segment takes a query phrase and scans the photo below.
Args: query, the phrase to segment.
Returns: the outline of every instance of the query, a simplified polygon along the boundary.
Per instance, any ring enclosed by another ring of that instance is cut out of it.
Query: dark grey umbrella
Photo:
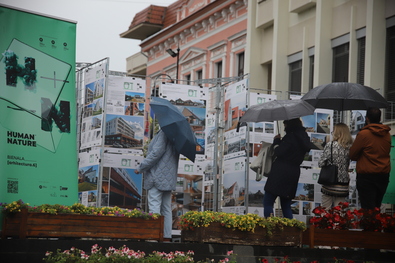
[[[367,86],[355,83],[339,82],[336,82],[318,86],[306,93],[301,99],[309,103],[316,108],[329,109],[341,111],[350,110],[366,110],[370,107],[384,108],[388,107],[388,102],[384,97],[375,90]]]
[[[190,125],[185,117],[178,108],[171,104],[168,100],[156,97],[153,97],[150,103],[150,106],[154,112],[157,119],[161,128],[164,132],[169,140],[173,142],[177,151],[182,154],[188,158],[193,162],[195,161],[196,149],[197,142],[194,134]]]
[[[238,123],[245,122],[261,122],[265,121],[270,122],[280,120],[288,120],[314,114],[315,108],[307,102],[297,99],[299,100],[275,100],[251,106],[240,119]]]

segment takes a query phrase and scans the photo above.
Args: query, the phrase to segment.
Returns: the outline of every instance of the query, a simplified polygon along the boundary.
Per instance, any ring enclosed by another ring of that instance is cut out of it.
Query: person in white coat
[[[176,190],[177,172],[178,168],[179,154],[176,150],[173,143],[167,138],[164,132],[161,129],[153,138],[148,147],[148,151],[146,157],[135,171],[136,174],[143,173],[144,177],[144,189],[148,190],[148,204],[150,213],[158,213],[164,216],[164,240],[169,242],[171,238],[172,224],[171,195],[172,190]]]

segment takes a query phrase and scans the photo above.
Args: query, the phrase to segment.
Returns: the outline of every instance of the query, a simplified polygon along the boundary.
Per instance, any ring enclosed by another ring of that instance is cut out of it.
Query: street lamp
[[[180,49],[178,46],[177,51],[178,52],[175,52],[171,49],[167,49],[166,51],[170,56],[174,58],[175,57],[177,57],[176,68],[176,83],[178,83],[178,79],[179,65],[179,57]]]

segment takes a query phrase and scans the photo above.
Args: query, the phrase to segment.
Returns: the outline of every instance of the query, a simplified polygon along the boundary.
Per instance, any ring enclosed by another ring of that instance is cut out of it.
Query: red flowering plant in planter
[[[360,210],[363,215],[360,221],[360,227],[362,228],[366,231],[385,232],[394,233],[395,231],[395,219],[394,215],[392,216],[385,213],[381,213],[379,208],[376,208],[372,210],[362,209]]]
[[[341,230],[354,229],[358,229],[360,228],[366,231],[387,232],[395,233],[395,216],[380,212],[378,208],[372,210],[362,209],[353,209],[349,208],[349,203],[345,202],[341,202],[339,205],[330,209],[326,209],[320,206],[315,208],[312,212],[316,215],[310,219],[310,223],[317,228]]]
[[[316,215],[309,220],[311,224],[318,228],[329,229],[342,230],[353,229],[358,228],[359,224],[359,220],[362,215],[357,209],[351,210],[349,207],[349,203],[345,202],[341,202],[338,206],[333,207],[330,209],[326,209],[320,206],[315,208],[312,212]]]

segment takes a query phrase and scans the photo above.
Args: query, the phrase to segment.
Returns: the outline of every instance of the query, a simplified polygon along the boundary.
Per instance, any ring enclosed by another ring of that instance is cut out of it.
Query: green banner
[[[77,181],[78,175],[76,135],[76,99],[75,76],[76,32],[76,23],[42,15],[27,12],[0,5],[0,43],[0,185],[0,202],[7,203],[21,199],[31,205],[47,204],[59,204],[70,205],[78,201]]]
[[[390,174],[390,181],[383,199],[382,203],[387,204],[395,204],[395,168],[394,170],[395,164],[395,148],[392,147],[391,150],[390,154],[391,162],[391,166],[392,168]],[[392,136],[392,146],[395,146],[395,136]]]

